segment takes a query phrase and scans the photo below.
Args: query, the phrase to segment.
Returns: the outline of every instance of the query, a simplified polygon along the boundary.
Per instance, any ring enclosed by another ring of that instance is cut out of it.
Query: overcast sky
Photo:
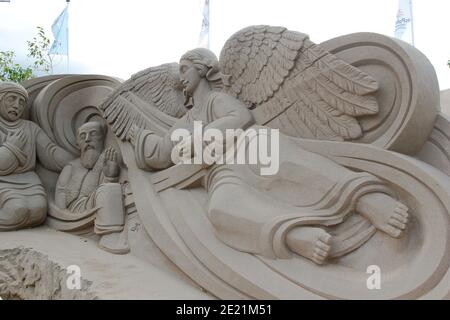
[[[126,79],[132,74],[145,68],[167,62],[177,61],[184,52],[197,46],[202,20],[202,0],[71,0],[69,10],[69,45],[70,57],[69,72],[74,73],[94,73],[110,75]],[[253,24],[281,25],[291,29],[309,34],[312,41],[318,43],[339,36],[356,32],[373,32],[393,36],[398,0],[210,0],[210,25],[211,48],[218,56],[227,38],[240,29]],[[11,0],[10,4],[0,2],[0,50],[14,50],[22,63],[26,61],[26,41],[34,37],[36,26],[43,26],[51,37],[51,25],[65,6],[65,0]],[[450,0],[413,0],[414,8],[415,40],[416,47],[427,55],[437,71],[441,89],[450,88],[450,70],[446,65],[450,55]],[[55,71],[66,72],[66,61],[60,59]]]

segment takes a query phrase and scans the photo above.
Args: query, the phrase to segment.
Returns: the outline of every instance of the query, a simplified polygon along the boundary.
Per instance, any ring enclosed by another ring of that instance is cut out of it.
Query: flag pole
[[[69,55],[70,50],[69,43],[69,32],[67,32],[67,73],[69,73],[70,62]],[[67,12],[67,29],[69,25],[69,6],[70,0],[66,0]]]
[[[413,5],[412,0],[409,0],[410,4],[410,8],[411,22],[411,31],[412,41],[412,45],[415,46],[414,31],[414,27],[413,10]]]
[[[211,41],[211,26],[210,22],[211,8],[211,0],[209,0],[208,7],[208,27],[209,25],[208,30],[208,48],[210,51]]]

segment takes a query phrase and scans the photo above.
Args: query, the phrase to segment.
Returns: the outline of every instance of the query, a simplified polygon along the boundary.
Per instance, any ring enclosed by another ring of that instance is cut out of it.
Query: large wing
[[[113,132],[121,139],[125,139],[129,130],[134,123],[143,128],[152,128],[152,130],[163,132],[169,128],[175,120],[185,114],[187,110],[184,106],[184,97],[182,91],[182,86],[179,77],[179,67],[177,63],[170,63],[146,69],[137,73],[121,85],[101,104],[100,108],[103,112],[103,116],[110,125]]]
[[[223,73],[230,75],[231,86],[225,88],[226,91],[239,99],[252,109],[257,123],[279,128],[300,137],[333,140],[350,140],[359,138],[363,133],[357,117],[378,113],[378,103],[372,94],[378,89],[378,84],[373,78],[311,42],[306,34],[290,31],[283,27],[260,26],[251,26],[236,33],[227,41],[221,53],[220,63]]]

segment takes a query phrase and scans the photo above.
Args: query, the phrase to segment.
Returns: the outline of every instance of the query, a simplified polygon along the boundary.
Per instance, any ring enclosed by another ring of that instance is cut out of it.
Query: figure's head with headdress
[[[5,120],[9,122],[14,122],[20,119],[26,111],[28,99],[28,94],[25,88],[19,84],[12,82],[0,82],[0,116]]]

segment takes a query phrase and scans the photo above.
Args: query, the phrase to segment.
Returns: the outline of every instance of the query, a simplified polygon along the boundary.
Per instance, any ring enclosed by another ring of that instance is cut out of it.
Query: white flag
[[[209,17],[210,19],[209,10],[209,0],[204,0],[203,11],[203,18],[201,30],[199,40],[199,46],[202,47],[209,49]]]
[[[412,6],[412,0],[399,0],[399,5],[396,19],[395,28],[395,37],[399,39],[403,40],[413,45],[414,45],[413,23]]]

